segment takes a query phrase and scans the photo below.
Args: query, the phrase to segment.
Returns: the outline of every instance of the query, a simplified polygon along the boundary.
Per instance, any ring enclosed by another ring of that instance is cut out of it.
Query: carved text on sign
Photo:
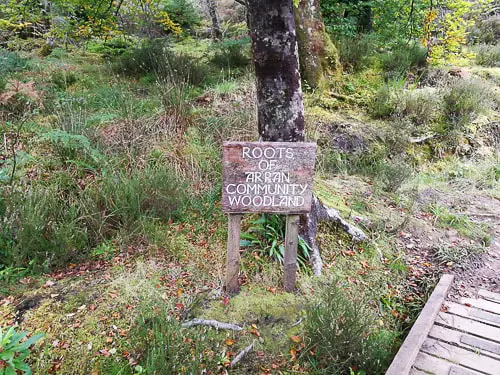
[[[222,208],[224,212],[242,213],[247,212],[294,213],[306,213],[310,211],[311,204],[316,145],[312,143],[286,142],[226,142],[223,149],[223,183]]]

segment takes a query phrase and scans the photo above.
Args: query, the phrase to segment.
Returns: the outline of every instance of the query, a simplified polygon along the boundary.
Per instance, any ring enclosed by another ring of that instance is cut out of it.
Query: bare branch
[[[254,343],[252,343],[241,351],[231,362],[230,367],[233,367],[237,365],[246,354],[252,350]]]
[[[237,331],[241,331],[243,329],[240,326],[233,324],[221,322],[214,320],[194,319],[192,320],[182,324],[182,328],[190,328],[190,327],[199,325],[210,326],[219,329],[224,329]]]

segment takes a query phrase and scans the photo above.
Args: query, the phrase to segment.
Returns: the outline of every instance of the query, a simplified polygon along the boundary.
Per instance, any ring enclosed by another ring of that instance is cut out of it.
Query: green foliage
[[[216,370],[218,363],[214,351],[208,348],[208,333],[194,328],[188,331],[182,330],[180,324],[165,311],[157,306],[147,306],[142,313],[138,315],[138,323],[135,328],[134,337],[142,338],[137,349],[142,353],[139,373],[162,375],[179,374],[183,373],[197,375],[205,374],[207,370]]]
[[[471,29],[470,33],[468,36],[469,43],[474,44],[497,44],[500,39],[500,15],[494,15],[482,20],[478,20]]]
[[[0,326],[0,375],[17,375],[19,370],[26,375],[31,375],[32,372],[28,364],[23,361],[30,355],[30,347],[42,338],[45,335],[41,334],[34,335],[24,341],[23,341],[28,335],[28,333],[23,331],[17,331],[16,327],[12,326],[5,331]]]
[[[441,99],[437,93],[427,90],[409,90],[401,94],[396,113],[398,116],[408,120],[416,127],[416,131],[422,130],[420,128],[424,127],[424,129],[438,119],[440,115],[441,105]]]
[[[10,73],[24,70],[27,66],[28,60],[20,57],[17,53],[9,51],[0,47],[0,70],[2,74],[6,75]]]
[[[327,32],[337,37],[353,37],[360,31],[369,31],[370,25],[370,9],[371,5],[363,1],[349,1],[343,2],[333,1],[321,1],[320,5]]]
[[[249,36],[244,38],[232,39],[226,39],[219,43],[214,43],[213,46],[214,54],[211,60],[218,67],[227,69],[242,68],[248,66],[251,60],[250,57],[250,40]]]
[[[383,118],[388,117],[394,114],[397,110],[396,103],[396,98],[395,91],[392,86],[393,85],[385,84],[378,89],[373,98],[370,105],[371,113],[374,117]]]
[[[397,334],[377,327],[378,316],[365,295],[358,290],[354,291],[349,289],[347,285],[334,279],[324,284],[317,294],[317,298],[307,309],[307,318],[305,324],[306,342],[309,350],[305,350],[302,359],[310,362],[313,372],[319,374],[349,374],[350,369],[357,368],[376,374],[384,372],[391,360]],[[311,356],[311,352],[316,353]]]
[[[405,77],[406,73],[417,68],[421,68],[425,66],[426,62],[427,53],[426,49],[416,44],[410,45],[397,45],[389,52],[381,55],[380,60],[382,68],[385,72],[387,78],[394,79]]]
[[[66,130],[55,129],[43,134],[40,138],[40,141],[50,143],[54,151],[63,164],[78,164],[92,168],[92,166],[96,167],[103,161],[103,157],[98,150],[93,147],[89,139],[82,135],[68,133]]]
[[[68,71],[61,69],[62,70],[57,70],[52,73],[51,75],[51,79],[52,83],[60,89],[65,90],[74,84],[79,80],[79,78],[76,72],[69,70]]]
[[[468,80],[458,79],[448,89],[443,96],[444,114],[448,124],[447,131],[451,131],[455,130],[460,131],[480,114],[485,112],[491,108],[492,102],[490,87],[484,81],[475,79]]]
[[[442,264],[446,264],[450,265],[450,263],[459,264],[460,266],[464,266],[475,257],[486,252],[486,250],[484,247],[471,244],[466,245],[452,244],[447,245],[443,244],[438,246],[434,251],[434,255],[438,261]]]
[[[121,37],[117,37],[105,40],[98,40],[92,41],[87,44],[87,51],[93,53],[97,53],[109,58],[109,57],[120,56],[132,47],[132,43],[125,37],[123,36]]]
[[[73,177],[63,173],[55,174],[50,180],[31,186],[28,193],[14,192],[5,197],[7,208],[4,220],[4,231],[0,233],[0,243],[7,245],[2,260],[6,266],[24,267],[34,259],[33,270],[48,270],[84,259],[89,255],[92,248],[122,232],[133,233],[135,224],[143,217],[166,220],[177,217],[186,201],[183,183],[167,166],[151,164],[142,169],[138,169],[128,172],[118,169],[112,172],[106,172],[100,177],[93,175],[91,181],[87,180],[88,185],[77,177]],[[80,173],[89,178],[87,166],[75,162],[74,167],[84,169]]]
[[[338,49],[340,61],[345,70],[357,72],[370,65],[372,58],[375,53],[375,36],[371,34],[366,35],[361,35],[354,37],[342,37],[337,39],[336,45]]]
[[[252,248],[271,259],[283,264],[285,249],[285,234],[286,222],[285,217],[278,215],[267,215],[263,214],[258,218],[250,222],[251,226],[248,231],[241,234],[240,246],[244,248]],[[298,263],[301,268],[305,268],[309,257],[309,252],[310,248],[303,238],[299,236],[298,250]]]
[[[433,8],[433,4],[432,0],[419,0],[403,2],[399,0],[376,0],[372,2],[373,24],[373,29],[386,43],[403,44],[412,40],[426,40],[426,19],[429,13]]]
[[[202,62],[196,61],[188,56],[183,54],[177,54],[170,48],[167,41],[158,39],[147,43],[142,46],[120,56],[113,64],[112,68],[117,73],[137,77],[153,72],[160,81],[175,83],[187,83],[195,85],[201,84],[205,79],[208,73],[208,67]]]
[[[476,56],[476,64],[489,67],[500,67],[500,44],[495,45],[491,45],[481,44],[474,49]]]
[[[183,28],[191,29],[198,25],[201,21],[200,14],[191,1],[187,0],[167,0],[166,4],[165,9],[169,16],[172,21],[178,24]]]

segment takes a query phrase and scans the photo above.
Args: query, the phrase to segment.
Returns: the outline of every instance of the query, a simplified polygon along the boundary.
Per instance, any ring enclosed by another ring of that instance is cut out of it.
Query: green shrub
[[[210,348],[209,334],[206,329],[202,330],[192,328],[188,331],[182,330],[180,324],[161,308],[148,306],[138,317],[138,324],[133,329],[133,337],[143,338],[137,345],[137,349],[142,355],[140,365],[144,374],[168,375],[175,374],[189,374],[198,375],[215,372],[220,358],[214,353],[215,347]]]
[[[338,39],[335,44],[338,49],[340,61],[345,70],[357,72],[369,66],[371,59],[375,53],[375,41],[373,35],[365,35],[363,34],[357,37],[346,37]]]
[[[181,28],[187,29],[191,29],[198,25],[201,21],[201,17],[198,11],[190,0],[168,0],[166,3],[165,10],[168,14],[170,19],[181,26]]]
[[[5,245],[2,249],[1,260],[5,266],[25,267],[33,260],[32,266],[35,271],[52,269],[82,260],[88,257],[94,247],[121,234],[131,235],[137,231],[136,223],[143,218],[167,220],[171,218],[177,218],[187,201],[184,185],[168,166],[157,164],[149,164],[143,169],[126,172],[115,167],[112,172],[104,171],[102,176],[92,175],[81,173],[73,177],[64,172],[53,173],[51,178],[37,184],[31,185],[28,193],[18,192],[12,193],[5,197],[6,206],[3,229],[0,233],[0,244]]]
[[[406,91],[401,97],[398,110],[397,111],[399,116],[408,120],[413,124],[419,126],[428,125],[437,120],[440,114],[440,97],[436,94],[428,90],[413,90],[411,91]]]
[[[397,112],[397,98],[391,85],[385,84],[379,88],[372,99],[370,105],[370,109],[372,116],[379,118],[385,118],[390,116]]]
[[[248,66],[251,60],[250,57],[250,38],[246,37],[245,38],[233,39],[226,39],[213,45],[214,55],[211,60],[217,67],[230,69],[233,68],[242,68]]]
[[[469,42],[475,44],[496,44],[500,38],[500,15],[496,14],[483,20],[478,21],[473,27],[471,31],[468,36]]]
[[[28,60],[21,57],[16,53],[7,50],[0,47],[0,72],[2,72],[2,76],[12,72],[21,71],[27,68]]]
[[[122,55],[113,63],[112,68],[116,73],[139,77],[147,74],[154,73],[160,81],[179,83],[183,82],[195,85],[199,85],[205,80],[209,70],[207,65],[188,56],[183,54],[177,54],[171,49],[166,41],[160,40],[154,40],[138,48],[133,50]]]
[[[305,324],[306,341],[309,350],[305,350],[303,359],[307,359],[311,364],[315,373],[322,374],[349,374],[349,369],[355,369],[364,370],[371,374],[383,373],[390,362],[395,344],[396,333],[391,332],[377,328],[378,317],[368,299],[360,292],[351,290],[343,283],[334,280],[325,284],[317,294],[317,299],[307,309],[307,318]],[[311,351],[316,354],[311,356]]]
[[[119,56],[126,52],[131,46],[131,43],[123,37],[118,38],[113,38],[108,40],[102,41],[99,40],[95,41],[90,41],[87,45],[87,51],[103,55],[104,57],[108,57]]]
[[[419,45],[414,44],[409,46],[405,45],[401,46],[397,46],[387,53],[380,55],[380,62],[387,78],[394,79],[400,78],[406,76],[407,72],[416,68],[424,67],[426,63],[427,50]]]
[[[65,90],[69,87],[76,83],[79,79],[77,73],[71,70],[60,69],[55,71],[51,75],[51,80],[54,85],[61,90]]]
[[[15,326],[10,326],[4,333],[2,328],[0,326],[0,360],[2,364],[2,368],[0,368],[0,374],[5,375],[15,375],[20,371],[24,374],[31,374],[31,370],[28,364],[23,361],[30,355],[30,347],[38,341],[45,335],[41,334],[34,335],[23,341],[28,336],[28,332],[21,331],[17,331]]]
[[[93,147],[89,139],[82,135],[72,134],[60,129],[55,129],[44,134],[40,137],[40,141],[49,143],[57,156],[63,164],[73,164],[82,165],[88,167],[97,167],[103,159],[103,157],[98,150]]]
[[[457,79],[446,91],[443,96],[444,114],[448,124],[445,130],[452,131],[462,131],[465,126],[476,118],[480,114],[485,112],[490,109],[492,104],[491,89],[484,81],[475,79],[467,80],[461,79]]]
[[[5,224],[8,226],[9,242],[11,246],[7,251],[6,264],[25,268],[33,260],[33,268],[40,270],[46,270],[57,267],[76,261],[81,255],[80,251],[86,248],[87,242],[87,236],[86,229],[79,226],[79,216],[78,207],[68,198],[72,196],[70,190],[65,190],[64,185],[58,188],[38,186],[32,187],[27,194],[13,194],[8,198],[9,208],[7,212]]]
[[[483,44],[476,47],[474,51],[476,54],[476,63],[479,65],[491,67],[500,67],[500,44],[494,45],[487,45]]]

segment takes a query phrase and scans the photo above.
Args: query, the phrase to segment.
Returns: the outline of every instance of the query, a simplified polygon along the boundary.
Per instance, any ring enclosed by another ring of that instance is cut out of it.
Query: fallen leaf
[[[226,345],[231,346],[235,343],[235,341],[229,338],[225,338],[227,339],[225,341]]]
[[[248,332],[258,337],[262,336],[261,335],[260,332],[256,329],[250,329]]]
[[[300,336],[292,336],[290,337],[291,341],[293,341],[295,343],[301,343],[302,341],[302,337]]]

